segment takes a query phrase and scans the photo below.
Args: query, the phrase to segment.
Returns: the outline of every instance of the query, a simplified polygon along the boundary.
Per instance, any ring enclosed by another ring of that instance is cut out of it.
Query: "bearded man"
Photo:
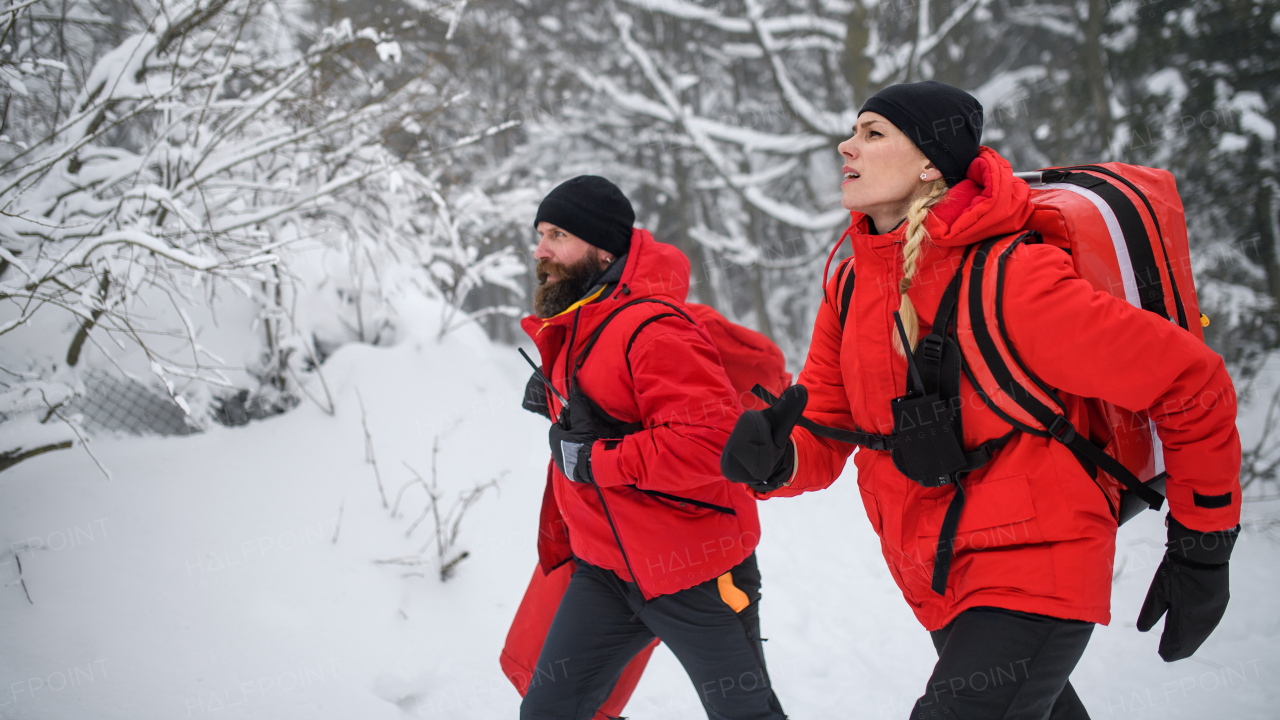
[[[754,551],[760,532],[754,498],[744,486],[728,482],[720,473],[719,456],[742,409],[709,333],[684,304],[689,283],[689,260],[674,247],[656,242],[648,231],[634,228],[635,212],[621,190],[604,178],[583,175],[559,185],[541,202],[534,224],[538,232],[535,313],[521,322],[541,353],[542,367],[531,379],[524,406],[555,420],[548,431],[552,454],[542,511],[539,556],[544,573],[572,560],[578,563],[549,631],[521,709],[521,719],[592,719],[631,659],[658,637],[673,651],[691,677],[708,717],[718,720],[778,720],[785,718],[767,676],[759,633],[760,577]]]

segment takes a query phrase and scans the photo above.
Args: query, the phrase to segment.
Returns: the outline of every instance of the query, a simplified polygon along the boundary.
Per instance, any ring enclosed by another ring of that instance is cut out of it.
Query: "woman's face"
[[[842,190],[842,205],[845,209],[870,215],[881,232],[888,231],[905,217],[907,209],[914,198],[924,187],[941,177],[941,173],[903,132],[879,114],[866,111],[857,118],[853,136],[837,146],[844,159]]]

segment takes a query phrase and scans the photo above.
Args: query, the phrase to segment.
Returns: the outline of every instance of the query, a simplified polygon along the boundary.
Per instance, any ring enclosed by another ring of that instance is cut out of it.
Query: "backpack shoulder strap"
[[[661,311],[647,318],[637,325],[627,343],[625,347],[624,356],[626,360],[629,377],[634,381],[634,373],[631,362],[630,353],[641,331],[654,322],[671,317],[682,317],[696,326],[698,324],[684,310],[664,301],[658,301],[669,306],[675,311]]]
[[[841,329],[845,327],[847,317],[850,310],[855,279],[853,257],[844,260],[837,270],[838,281],[837,286],[839,301],[837,306]]]
[[[658,303],[670,308],[675,312],[660,312],[640,323],[626,346],[628,356],[637,333],[644,327],[655,320],[665,317],[680,316],[694,324],[693,318],[681,308],[670,302],[655,298],[641,298],[628,302],[613,310],[595,329],[584,344],[575,360],[569,383],[571,390],[576,384],[576,376],[609,323],[628,308],[647,303]],[[645,428],[642,421],[628,423],[621,423],[615,428],[620,436],[637,432]],[[628,357],[628,368],[630,373],[630,361]]]
[[[1013,239],[1001,238],[983,241],[972,254],[972,261],[961,266],[960,272],[966,273],[967,293],[962,293],[972,345],[966,359],[966,374],[988,407],[1015,427],[1036,436],[1053,438],[1067,447],[1086,470],[1096,467],[1108,473],[1153,509],[1162,507],[1164,497],[1141,481],[1122,464],[1077,432],[1065,415],[1066,407],[1055,391],[1034,374],[1021,359],[1009,338],[1003,320],[1003,289],[1007,259],[1020,244],[1039,240],[1037,233],[1027,232]],[[992,255],[997,259],[992,270],[990,262]]]
[[[614,310],[599,324],[588,338],[579,352],[573,367],[572,377],[576,378],[577,373],[583,365],[606,327],[620,314],[626,309],[643,304],[656,303],[667,306],[675,312],[661,312],[654,316],[643,321],[632,336],[626,347],[628,354],[639,330],[655,319],[678,315],[695,325],[696,321],[683,309],[671,302],[656,298],[640,298],[623,304]]]

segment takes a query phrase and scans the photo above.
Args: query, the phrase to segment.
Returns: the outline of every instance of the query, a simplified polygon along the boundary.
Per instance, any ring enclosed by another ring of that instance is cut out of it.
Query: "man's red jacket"
[[[893,576],[921,623],[929,630],[940,629],[968,607],[989,606],[1107,624],[1117,525],[1105,495],[1067,448],[1051,439],[1018,432],[990,463],[963,480],[966,496],[945,596],[930,590],[932,568],[942,520],[954,492],[951,487],[925,488],[896,471],[888,452],[861,450],[854,457],[862,499]],[[1011,341],[1027,366],[1066,400],[1069,420],[1086,435],[1090,424],[1085,398],[1100,398],[1131,411],[1148,410],[1163,443],[1169,510],[1185,526],[1202,532],[1229,529],[1239,523],[1241,446],[1235,426],[1236,398],[1222,359],[1190,333],[1119,298],[1096,291],[1075,273],[1070,256],[1054,246],[1021,244],[1006,265],[1004,319]],[[841,328],[832,282],[817,317],[808,357],[798,381],[809,390],[807,417],[823,425],[888,434],[894,429],[889,402],[903,394],[908,365],[891,344],[902,264],[903,230],[869,236],[866,217],[854,212],[852,231],[855,283],[845,326]],[[934,209],[925,226],[930,236],[909,295],[921,318],[921,336],[928,332],[943,292],[967,245],[1023,229],[1031,213],[1030,190],[996,151],[983,147],[967,174]],[[798,459],[794,481],[769,497],[825,488],[839,476],[853,447],[822,439],[799,427],[793,433]],[[973,448],[1011,430],[982,401],[966,378],[962,380],[961,411],[965,447]],[[1193,493],[1208,497],[1231,493],[1230,505],[1209,508],[1195,503]]]
[[[539,557],[545,572],[574,557],[636,581],[646,599],[672,593],[723,575],[751,554],[758,542],[760,530],[754,496],[744,486],[727,481],[720,473],[720,454],[742,408],[708,332],[684,306],[689,283],[689,261],[677,248],[656,242],[648,231],[636,229],[620,280],[552,318],[525,317],[521,324],[541,352],[542,368],[562,395],[569,397],[568,378],[585,342],[608,315],[626,303],[645,298],[666,301],[641,303],[626,309],[609,322],[575,377],[579,387],[611,416],[623,422],[641,422],[645,428],[618,441],[595,441],[590,454],[596,485],[572,482],[550,462],[540,524]],[[557,398],[548,394],[552,417],[562,409]]]

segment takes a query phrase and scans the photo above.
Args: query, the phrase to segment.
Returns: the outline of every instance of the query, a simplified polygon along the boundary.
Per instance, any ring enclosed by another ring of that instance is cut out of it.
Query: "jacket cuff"
[[[603,488],[634,484],[635,481],[624,476],[621,470],[621,460],[622,440],[597,440],[591,445],[590,459],[592,472],[597,486]]]
[[[1175,482],[1171,479],[1166,488],[1169,509],[1184,527],[1201,532],[1225,531],[1239,524],[1241,513],[1241,501],[1239,485],[1233,484],[1212,489],[1195,487],[1183,482]],[[1226,489],[1223,494],[1215,494],[1215,489]]]
[[[1240,530],[1239,526],[1225,531],[1201,532],[1186,527],[1171,514],[1168,517],[1168,537],[1167,546],[1169,554],[1179,556],[1194,563],[1213,566],[1228,562]]]

